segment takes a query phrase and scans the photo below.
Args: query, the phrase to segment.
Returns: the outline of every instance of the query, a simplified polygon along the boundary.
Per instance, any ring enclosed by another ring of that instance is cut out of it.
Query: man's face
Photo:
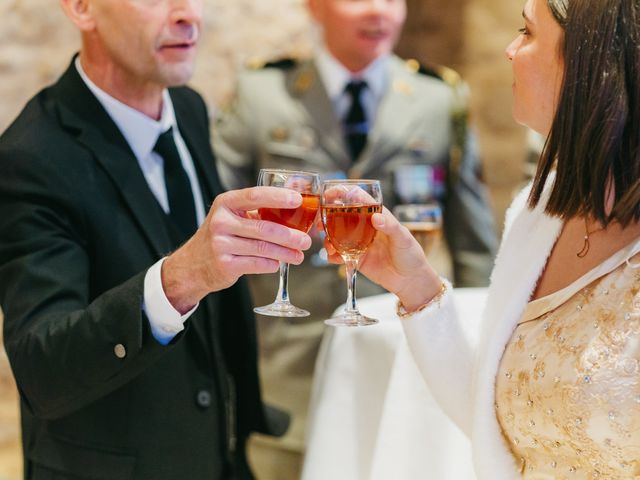
[[[312,15],[322,28],[326,45],[331,54],[348,69],[354,72],[360,71],[382,55],[390,53],[396,44],[406,17],[406,5],[405,0],[309,0],[309,6]]]
[[[97,54],[95,60],[103,63],[107,74],[118,82],[165,87],[181,85],[187,82],[193,74],[195,64],[196,46],[199,38],[203,9],[203,0],[89,0],[89,7],[94,26],[92,30],[86,33],[89,40],[96,49]]]

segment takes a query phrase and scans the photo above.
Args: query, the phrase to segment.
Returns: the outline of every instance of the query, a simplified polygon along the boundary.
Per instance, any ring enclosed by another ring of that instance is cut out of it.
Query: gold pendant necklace
[[[585,229],[584,242],[582,248],[576,255],[579,258],[584,258],[587,254],[590,248],[589,236],[606,228],[603,226],[589,232],[588,229],[587,219],[585,216]]]

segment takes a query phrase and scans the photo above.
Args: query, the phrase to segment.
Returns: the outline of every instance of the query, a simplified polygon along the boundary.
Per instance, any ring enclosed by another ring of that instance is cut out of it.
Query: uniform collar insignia
[[[293,87],[298,94],[302,94],[311,88],[315,81],[315,77],[313,71],[307,68],[303,68],[297,75],[294,81]]]

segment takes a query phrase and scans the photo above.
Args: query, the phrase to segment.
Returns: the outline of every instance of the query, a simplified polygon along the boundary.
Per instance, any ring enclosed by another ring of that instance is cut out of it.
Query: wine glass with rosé
[[[315,221],[320,203],[320,182],[318,173],[277,169],[260,169],[257,186],[270,186],[293,189],[302,195],[302,204],[296,208],[259,208],[258,212],[260,219],[273,222],[308,233]],[[274,302],[268,305],[254,308],[254,312],[268,316],[291,317],[303,317],[311,314],[307,311],[295,306],[289,301],[288,280],[289,264],[280,261],[278,291]]]
[[[376,231],[371,222],[372,214],[382,212],[382,192],[379,180],[351,179],[353,180],[330,180],[323,182],[321,192],[321,217],[328,240],[343,259],[346,267],[348,296],[344,312],[325,321],[326,324],[336,326],[363,326],[377,323],[377,320],[363,315],[358,311],[356,296],[356,281],[359,261],[375,237]]]

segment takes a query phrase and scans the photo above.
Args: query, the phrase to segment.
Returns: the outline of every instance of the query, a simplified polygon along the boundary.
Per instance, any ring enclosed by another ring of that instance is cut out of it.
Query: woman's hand
[[[372,280],[398,296],[406,311],[410,312],[425,304],[441,290],[442,282],[437,274],[428,263],[421,247],[411,234],[406,227],[402,226],[385,207],[382,213],[377,213],[372,216],[372,223],[377,232],[375,239],[360,260],[358,270]],[[328,240],[325,240],[325,247],[329,255],[329,260],[333,263],[342,263],[342,259]]]

